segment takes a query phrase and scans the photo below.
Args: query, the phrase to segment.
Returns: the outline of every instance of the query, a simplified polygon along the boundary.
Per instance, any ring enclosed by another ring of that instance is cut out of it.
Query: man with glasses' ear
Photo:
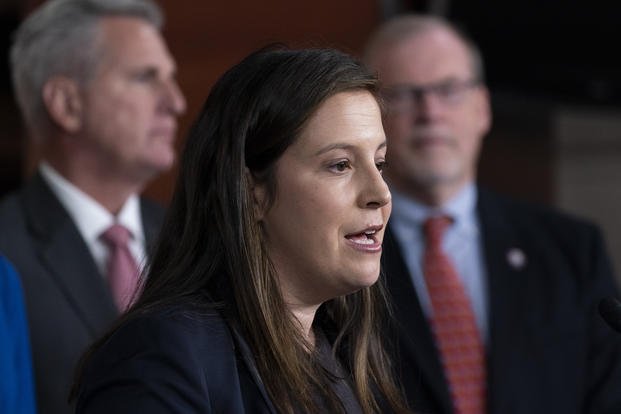
[[[365,54],[366,63],[380,76],[385,104],[385,126],[388,142],[386,178],[393,194],[393,211],[384,245],[384,271],[393,302],[398,332],[397,369],[411,404],[420,413],[458,414],[621,413],[621,336],[606,326],[597,313],[597,304],[604,296],[619,296],[599,230],[590,223],[541,207],[510,200],[480,188],[475,181],[480,145],[490,126],[491,117],[488,92],[485,85],[481,55],[475,45],[449,23],[436,17],[400,16],[382,26],[371,38]]]

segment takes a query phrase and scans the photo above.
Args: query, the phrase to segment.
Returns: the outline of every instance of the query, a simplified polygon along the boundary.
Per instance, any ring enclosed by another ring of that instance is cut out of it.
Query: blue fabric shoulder
[[[4,257],[0,256],[0,413],[31,414],[36,413],[32,370],[31,353],[27,323],[21,286],[19,278],[14,268]]]

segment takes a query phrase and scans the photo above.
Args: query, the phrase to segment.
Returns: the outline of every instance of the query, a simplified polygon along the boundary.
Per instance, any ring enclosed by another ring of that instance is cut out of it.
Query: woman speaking
[[[114,329],[95,345],[85,358],[78,384],[77,413],[365,413],[406,412],[382,344],[380,328],[386,305],[379,277],[382,239],[391,208],[391,195],[382,177],[386,148],[375,78],[349,56],[333,50],[271,50],[256,52],[225,73],[212,90],[186,142],[179,179],[141,297]]]

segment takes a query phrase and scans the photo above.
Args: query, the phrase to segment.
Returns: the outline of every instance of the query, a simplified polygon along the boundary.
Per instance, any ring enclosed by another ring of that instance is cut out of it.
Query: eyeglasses
[[[382,92],[382,96],[387,106],[387,109],[392,113],[401,113],[412,112],[419,108],[422,100],[428,95],[433,95],[442,104],[449,106],[455,106],[462,103],[467,93],[473,88],[481,84],[480,79],[471,79],[467,80],[449,80],[427,85],[401,85],[385,88]]]

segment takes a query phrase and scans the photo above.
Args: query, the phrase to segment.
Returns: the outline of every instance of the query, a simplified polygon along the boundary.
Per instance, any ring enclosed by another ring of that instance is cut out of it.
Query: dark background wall
[[[12,94],[9,71],[7,60],[7,52],[10,41],[10,35],[19,22],[20,16],[18,2],[0,1],[0,194],[17,187],[21,181],[24,148],[21,138],[21,127],[19,121],[19,115],[15,106]]]

